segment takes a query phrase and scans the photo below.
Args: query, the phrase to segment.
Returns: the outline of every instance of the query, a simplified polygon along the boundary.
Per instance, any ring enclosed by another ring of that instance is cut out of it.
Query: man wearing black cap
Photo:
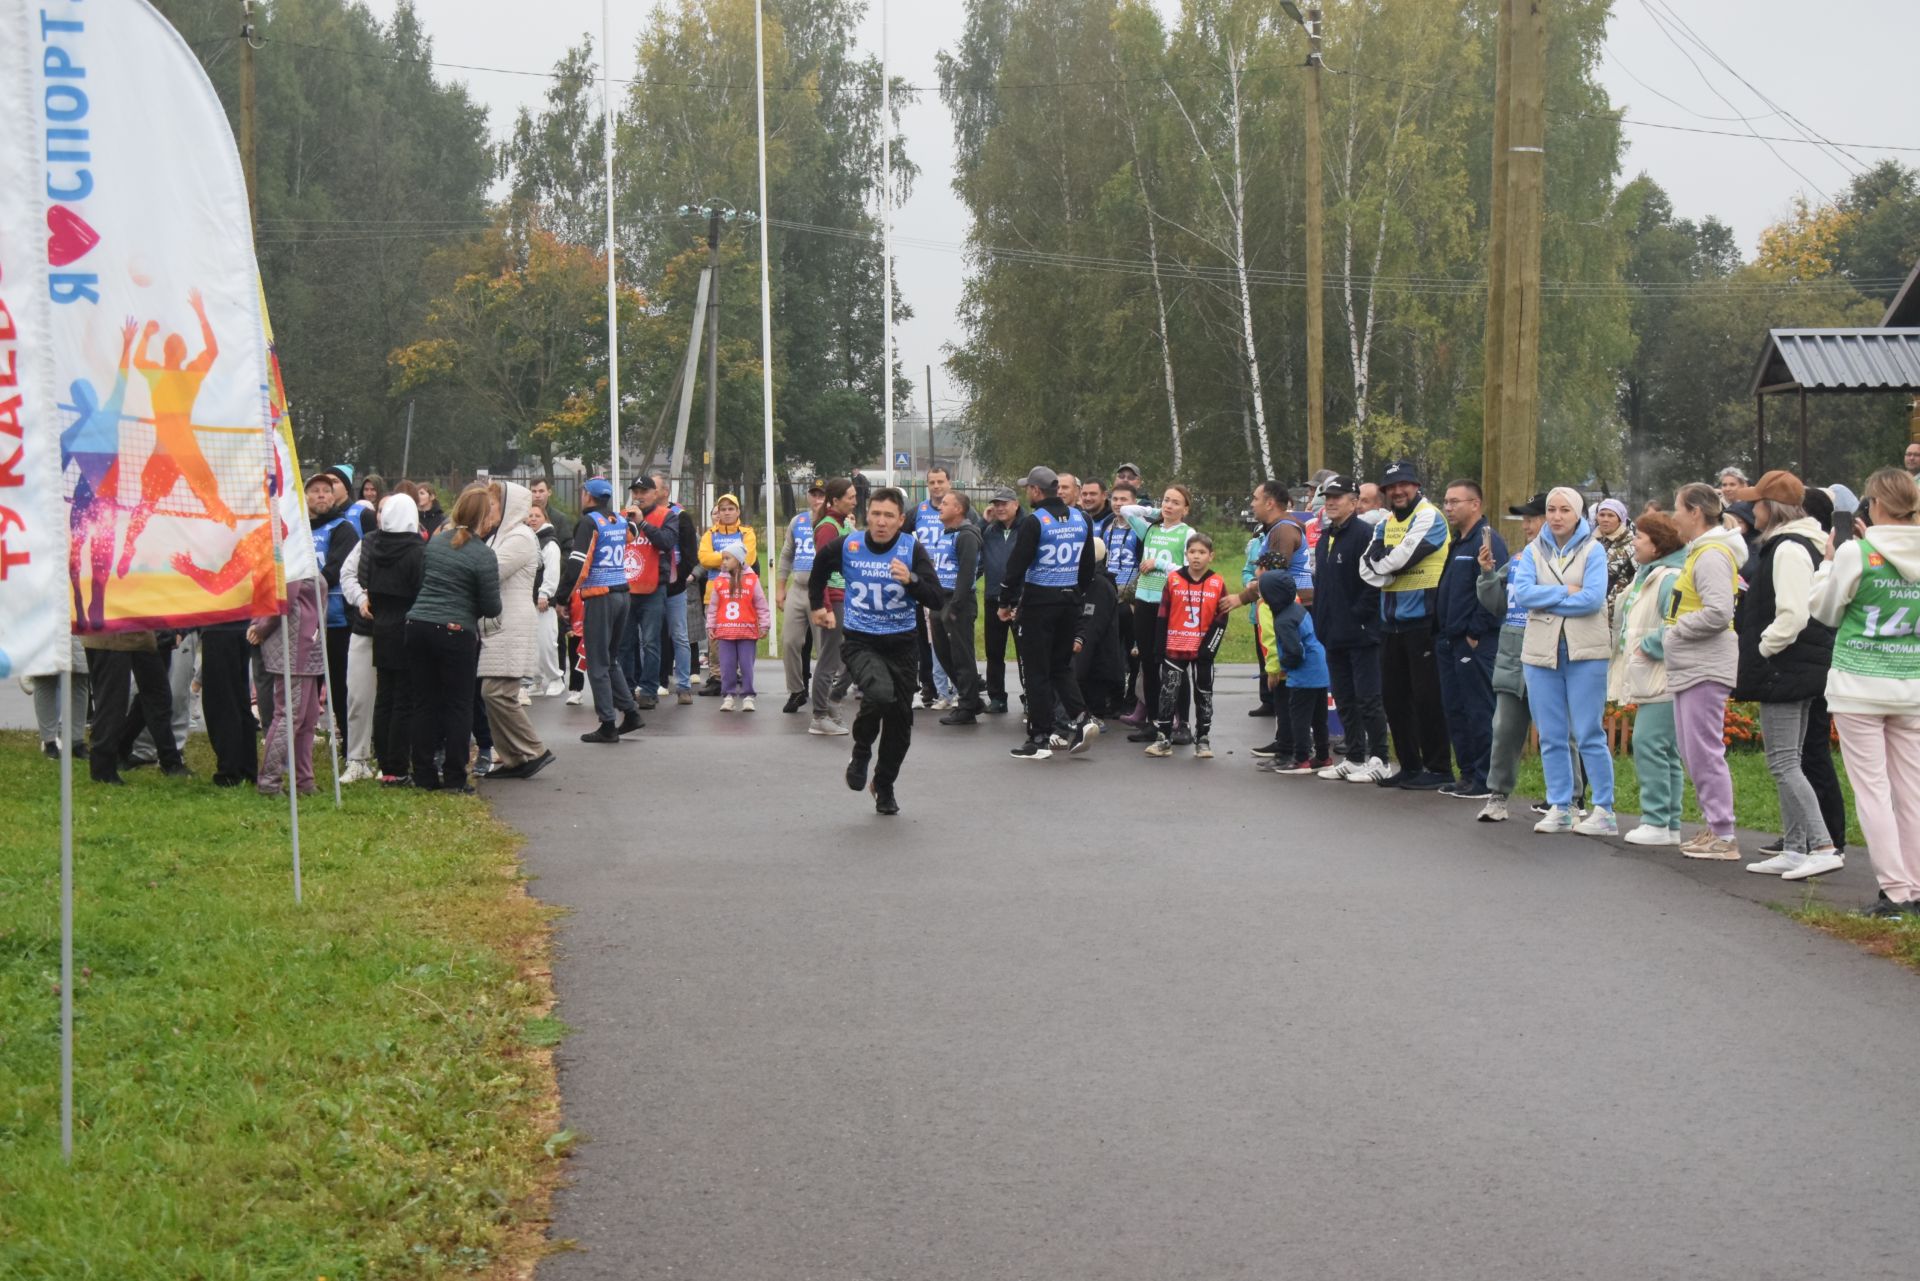
[[[630,599],[628,624],[621,649],[622,666],[634,690],[636,705],[644,711],[658,706],[657,690],[663,669],[662,627],[678,538],[678,522],[673,520],[666,490],[645,474],[631,483],[629,507],[624,511],[634,535],[628,541],[626,555]]]
[[[999,613],[999,592],[1013,544],[1016,525],[1021,516],[1018,498],[1014,490],[1003,487],[994,491],[987,507],[987,520],[982,527],[981,576],[983,591],[985,658],[985,679],[989,713],[1004,714],[1008,709],[1008,695],[1005,678],[1007,645],[1012,635],[1012,625]]]
[[[1036,760],[1051,756],[1056,696],[1070,720],[1063,744],[1072,753],[1081,753],[1097,737],[1101,727],[1088,713],[1072,669],[1073,646],[1086,588],[1096,569],[1091,527],[1079,509],[1068,507],[1058,495],[1058,476],[1049,468],[1037,465],[1023,481],[1033,510],[1018,523],[998,594],[1000,618],[1017,622],[1015,641],[1027,703],[1028,740],[1010,753],[1017,759]]]
[[[1359,783],[1380,781],[1392,776],[1388,763],[1388,728],[1381,698],[1379,590],[1363,579],[1360,567],[1374,530],[1359,514],[1357,481],[1337,474],[1321,485],[1323,527],[1315,552],[1313,619],[1315,630],[1327,652],[1331,687],[1345,734],[1346,759],[1320,771],[1321,778]]]
[[[622,735],[643,727],[631,686],[617,665],[617,647],[624,632],[630,603],[625,558],[626,543],[635,534],[625,516],[614,511],[613,490],[607,479],[595,476],[583,483],[583,512],[574,532],[574,549],[565,560],[557,600],[569,602],[577,585],[583,600],[583,646],[589,682],[599,723],[598,729],[581,736],[584,743],[616,744]],[[623,713],[616,726],[614,712]]]
[[[1394,785],[1411,790],[1438,790],[1455,782],[1434,651],[1435,597],[1451,544],[1451,530],[1440,510],[1424,498],[1416,466],[1405,460],[1388,465],[1379,484],[1388,517],[1378,525],[1359,569],[1366,582],[1381,589],[1382,635],[1381,651],[1382,696],[1401,766]]]

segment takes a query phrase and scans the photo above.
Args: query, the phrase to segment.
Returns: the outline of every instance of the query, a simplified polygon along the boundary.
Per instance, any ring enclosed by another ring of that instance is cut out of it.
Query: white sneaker
[[[564,680],[554,679],[547,684],[544,690],[544,697],[557,697],[566,692],[566,686]]]
[[[848,735],[849,731],[846,726],[828,717],[814,717],[809,726],[808,732],[813,735],[830,736]]]
[[[1377,757],[1370,757],[1364,766],[1351,767],[1345,778],[1346,782],[1358,784],[1369,783],[1376,783],[1384,779],[1392,777],[1394,770]]]
[[[1596,806],[1588,816],[1574,825],[1572,829],[1575,833],[1587,836],[1609,837],[1618,835],[1617,821],[1613,813],[1605,808]]]
[[[756,708],[754,696],[745,696],[741,699],[740,708],[741,712],[754,712]]]
[[[1796,868],[1782,873],[1782,880],[1800,880],[1830,872],[1841,870],[1845,865],[1844,856],[1830,849],[1809,854]]]
[[[1673,847],[1681,844],[1681,838],[1679,833],[1663,826],[1642,823],[1627,833],[1623,838],[1627,843],[1639,846],[1660,847]]]
[[[1542,834],[1560,834],[1569,832],[1574,829],[1573,815],[1566,810],[1557,806],[1550,806],[1546,814],[1534,825],[1534,832]]]
[[[1782,875],[1793,872],[1806,862],[1808,855],[1792,850],[1783,850],[1781,853],[1761,861],[1745,864],[1745,870],[1753,873],[1769,875]]]
[[[668,697],[672,691],[666,686],[658,686],[655,697],[662,698]]]
[[[1349,761],[1342,759],[1334,764],[1318,771],[1317,776],[1321,779],[1332,781],[1342,781],[1348,778],[1355,767]]]
[[[734,696],[730,694],[724,696],[719,710],[724,713],[730,713],[735,711],[736,707],[736,701]]]
[[[584,690],[574,690],[569,692],[563,703],[567,706],[578,706],[583,702]]]
[[[367,780],[376,776],[363,762],[351,762],[342,774],[340,780],[343,785]]]

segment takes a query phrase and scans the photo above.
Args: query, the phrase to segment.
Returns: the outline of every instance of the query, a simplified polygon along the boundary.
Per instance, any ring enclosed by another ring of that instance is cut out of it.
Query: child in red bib
[[[722,684],[722,712],[745,711],[755,711],[754,667],[758,641],[769,633],[770,608],[756,572],[745,564],[747,552],[737,544],[723,549],[721,567],[709,579],[705,621],[707,634],[712,642]]]
[[[1212,758],[1209,736],[1213,709],[1213,660],[1224,636],[1227,617],[1235,602],[1223,578],[1210,569],[1214,546],[1209,536],[1197,532],[1186,541],[1186,566],[1168,575],[1160,606],[1165,632],[1159,704],[1156,713],[1157,740],[1145,750],[1148,757],[1167,758],[1173,753],[1172,737],[1174,714],[1181,701],[1182,681],[1191,682],[1195,710],[1194,745],[1196,759]]]

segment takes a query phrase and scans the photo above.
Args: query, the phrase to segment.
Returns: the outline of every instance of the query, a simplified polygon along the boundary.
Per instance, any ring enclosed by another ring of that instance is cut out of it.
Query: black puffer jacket
[[[1736,700],[1766,703],[1791,703],[1819,696],[1825,691],[1836,635],[1835,629],[1810,618],[1800,635],[1781,652],[1768,658],[1759,651],[1762,634],[1775,621],[1777,606],[1774,576],[1775,559],[1783,547],[1790,544],[1803,548],[1817,569],[1825,554],[1806,537],[1790,532],[1764,540],[1757,556],[1746,565],[1747,587],[1735,605],[1735,628],[1738,638],[1738,682],[1733,696]]]
[[[373,614],[372,633],[375,668],[388,670],[406,668],[405,627],[407,614],[417,597],[422,581],[426,543],[417,533],[375,530],[362,541],[358,576]]]

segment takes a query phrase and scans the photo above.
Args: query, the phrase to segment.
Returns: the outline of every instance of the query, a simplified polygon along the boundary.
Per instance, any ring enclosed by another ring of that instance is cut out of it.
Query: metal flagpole
[[[292,659],[291,632],[296,613],[292,597],[293,583],[287,583],[287,613],[281,625],[283,640],[283,682],[281,707],[286,743],[287,792],[290,803],[293,885],[296,905],[302,902],[302,882],[297,777],[294,765],[294,738],[291,715],[292,683],[291,671]],[[268,515],[276,564],[284,571],[285,560],[280,529],[279,495],[272,480],[273,473],[270,469],[268,485]]]
[[[610,0],[603,0],[603,42],[602,71],[604,176],[606,188],[607,322],[609,353],[610,482],[617,499],[621,493],[620,474],[619,381],[616,284],[615,275],[615,242],[613,162],[615,120],[611,104],[611,69]]]
[[[60,1016],[61,1038],[60,1076],[61,1080],[61,1140],[63,1160],[71,1165],[73,1149],[73,844],[72,748],[76,725],[72,710],[72,674],[70,665],[59,673],[59,698],[63,726],[61,754],[61,893]]]
[[[893,326],[891,235],[892,231],[890,69],[888,59],[888,4],[881,0],[882,46],[881,124],[883,137],[882,190],[883,254],[883,354],[881,379],[883,396],[885,467],[888,485],[895,485],[894,422],[891,370]]]
[[[336,808],[341,808],[340,756],[346,752],[346,746],[342,729],[336,722],[332,695],[333,679],[326,642],[327,595],[324,581],[312,580],[318,606],[317,616],[320,622],[319,643],[323,668],[323,708],[327,724]],[[344,682],[346,675],[343,670],[340,677]],[[290,758],[289,771],[294,767]],[[290,610],[289,619],[295,617]]]
[[[777,515],[774,490],[774,429],[769,252],[769,217],[766,166],[766,124],[763,20],[764,0],[756,0],[755,21],[758,154],[761,326],[763,361],[763,422],[765,465],[765,502],[769,577],[778,578],[776,529]],[[779,655],[779,611],[770,611],[768,636],[770,654]]]

